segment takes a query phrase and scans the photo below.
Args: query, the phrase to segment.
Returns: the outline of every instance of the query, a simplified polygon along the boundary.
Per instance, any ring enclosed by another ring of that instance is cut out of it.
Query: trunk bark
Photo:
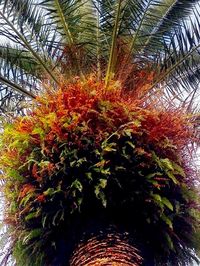
[[[140,255],[138,250],[130,244],[128,242],[122,234],[116,233],[109,233],[105,234],[101,234],[81,243],[76,249],[73,254],[70,261],[70,266],[138,266],[142,264],[142,259]]]

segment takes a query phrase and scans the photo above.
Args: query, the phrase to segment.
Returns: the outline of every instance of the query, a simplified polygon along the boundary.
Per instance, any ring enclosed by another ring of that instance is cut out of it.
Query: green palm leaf
[[[58,82],[56,73],[60,72],[68,78],[78,75],[82,78],[87,75],[92,73],[105,80],[107,84],[113,79],[119,79],[128,90],[135,90],[137,86],[134,80],[135,71],[142,70],[156,73],[151,84],[152,94],[160,84],[169,95],[180,95],[180,91],[186,90],[190,95],[197,85],[199,77],[199,46],[200,42],[199,7],[199,1],[161,0],[128,0],[124,1],[116,0],[79,1],[53,0],[38,1],[32,0],[26,0],[22,2],[18,0],[0,0],[0,6],[1,27],[0,34],[11,41],[9,45],[5,43],[0,48],[0,68],[4,76],[20,86],[26,84],[27,90],[37,94],[38,84],[47,74],[54,82]],[[23,78],[20,82],[20,74]],[[9,92],[9,86],[5,89]]]
[[[40,52],[36,51],[34,43],[34,39],[35,35],[33,34],[33,30],[28,27],[26,28],[23,24],[23,22],[26,22],[26,15],[24,19],[21,19],[21,17],[23,13],[24,6],[22,5],[21,13],[16,11],[13,15],[13,10],[14,4],[15,6],[17,2],[11,3],[13,2],[6,1],[4,4],[3,10],[0,10],[0,16],[2,19],[2,35],[4,35],[4,31],[6,33],[5,37],[9,38],[16,39],[16,43],[20,44],[23,47],[30,52],[30,53],[35,59],[49,75],[54,81],[58,83],[58,82],[55,76],[45,61],[40,54]],[[37,38],[35,41],[36,45],[38,43]],[[28,26],[32,26],[31,25],[28,20]],[[18,18],[17,14],[20,15],[20,20]],[[13,17],[10,20],[9,17]]]

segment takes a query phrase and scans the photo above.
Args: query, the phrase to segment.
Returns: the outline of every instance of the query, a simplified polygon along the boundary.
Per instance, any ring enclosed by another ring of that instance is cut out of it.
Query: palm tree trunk
[[[142,264],[142,259],[140,255],[138,250],[130,244],[128,242],[122,234],[118,233],[108,233],[104,234],[102,233],[97,236],[94,236],[80,244],[76,249],[73,254],[70,262],[70,266],[123,266],[138,266]]]

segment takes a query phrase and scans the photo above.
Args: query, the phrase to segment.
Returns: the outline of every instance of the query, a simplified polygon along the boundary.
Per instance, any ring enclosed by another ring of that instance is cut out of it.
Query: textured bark
[[[70,262],[70,266],[138,266],[142,264],[142,259],[140,255],[138,250],[128,243],[128,241],[124,239],[123,235],[117,233],[117,234],[110,233],[108,234],[100,235],[91,238],[85,242],[79,245],[73,254]]]

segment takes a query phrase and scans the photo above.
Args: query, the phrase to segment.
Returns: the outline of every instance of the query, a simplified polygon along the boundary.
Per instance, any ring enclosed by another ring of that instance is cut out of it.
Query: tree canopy
[[[197,93],[199,74],[199,14],[199,0],[186,1],[171,0],[167,1],[157,0],[144,0],[140,1],[126,0],[122,1],[106,0],[88,1],[82,0],[50,0],[44,1],[22,0],[0,0],[1,8],[0,12],[1,24],[0,36],[4,36],[0,49],[0,66],[1,72],[0,76],[1,88],[1,108],[3,112],[14,108],[20,110],[19,104],[26,97],[30,98],[39,94],[41,81],[47,78],[56,86],[60,83],[56,74],[61,73],[67,78],[78,75],[83,78],[89,74],[94,73],[101,79],[105,79],[107,84],[112,79],[120,80],[126,90],[137,91],[143,87],[146,79],[150,85],[140,94],[153,94],[156,89],[165,90],[165,97],[181,99],[183,91],[187,91],[187,102],[193,99]]]

